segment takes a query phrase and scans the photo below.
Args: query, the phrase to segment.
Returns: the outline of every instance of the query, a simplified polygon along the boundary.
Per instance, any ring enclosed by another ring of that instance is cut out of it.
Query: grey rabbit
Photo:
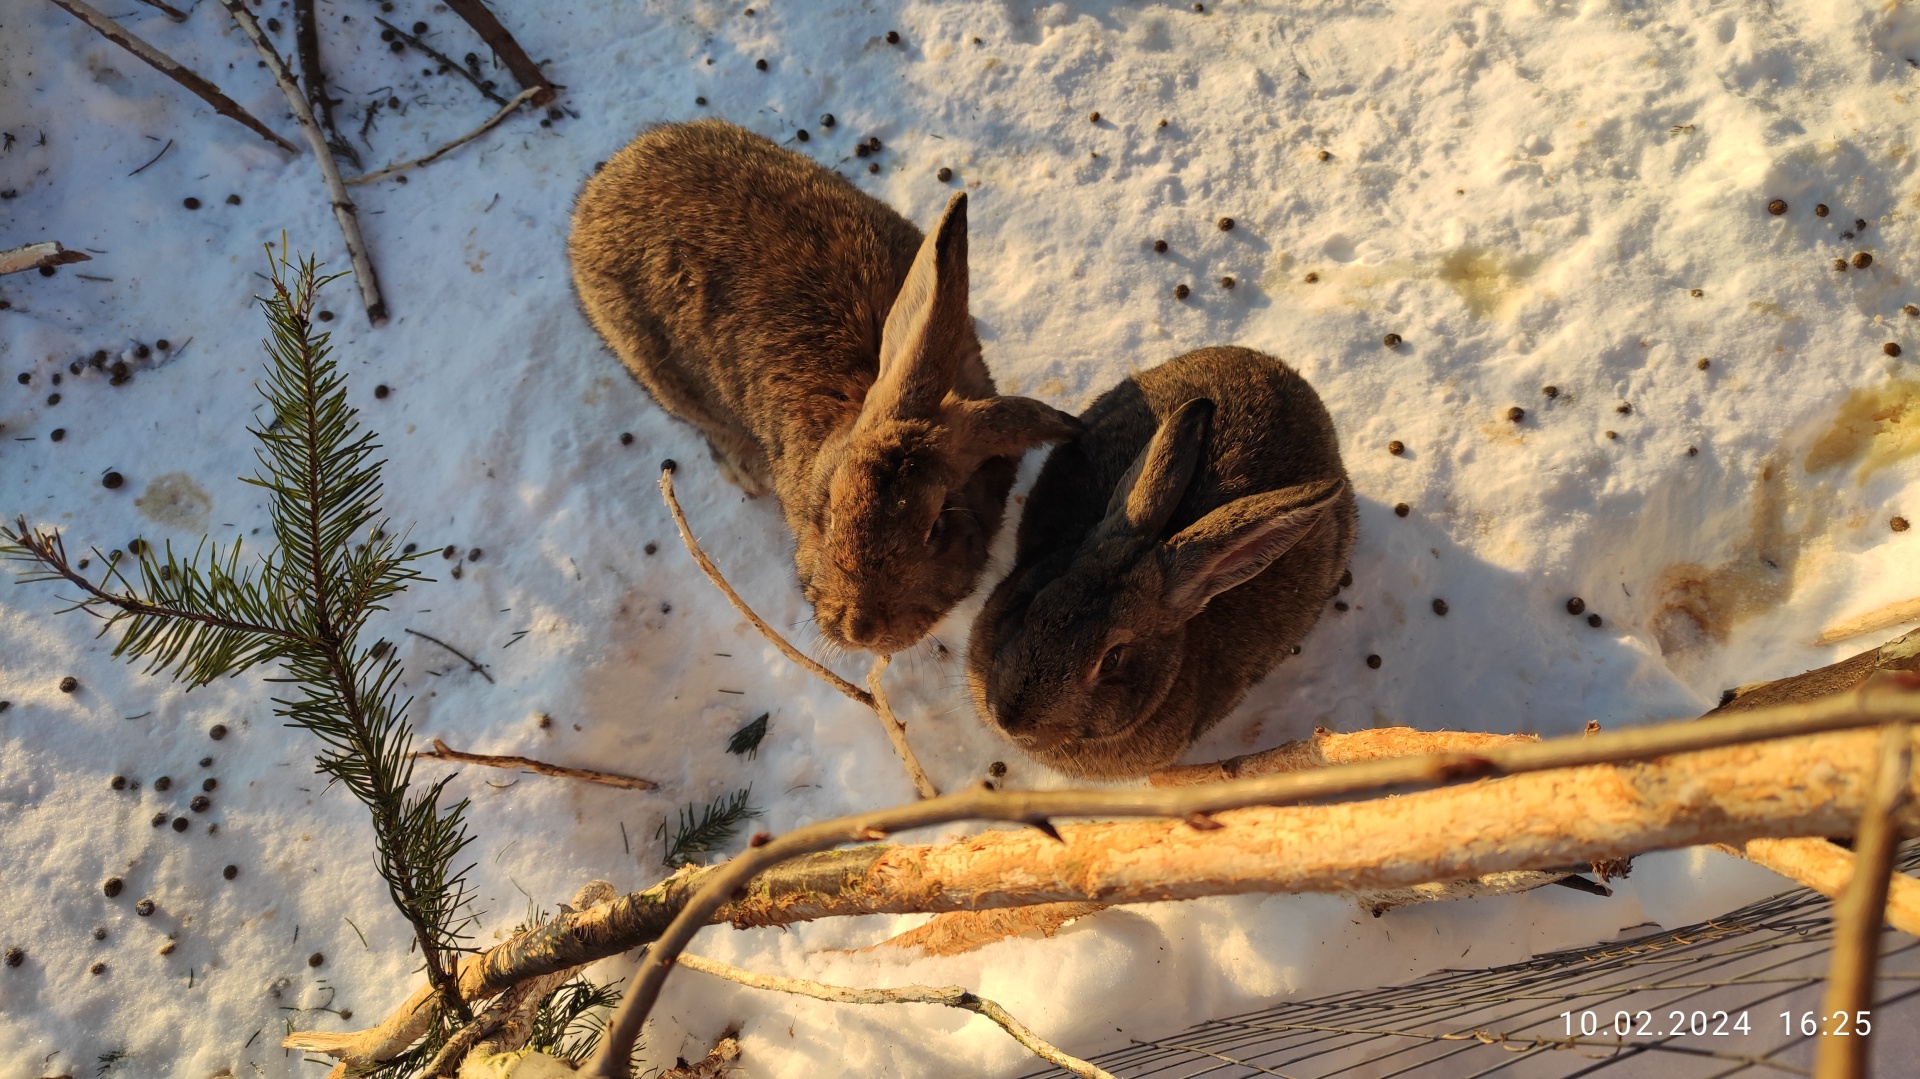
[[[578,294],[590,321],[661,406],[700,429],[725,476],[752,496],[773,490],[796,540],[795,569],[822,631],[843,644],[889,653],[917,642],[978,583],[1021,453],[1072,435],[1076,420],[1036,400],[997,395],[968,312],[966,194],[955,193],[930,236],[831,170],[730,123],[705,121],[654,127],[619,152],[587,183],[576,204],[568,249]]]
[[[1083,432],[1052,452],[1026,501],[1013,571],[995,588],[973,625],[967,656],[968,687],[981,714],[1023,750],[1061,772],[1092,778],[1137,777],[1171,764],[1305,637],[1337,588],[1356,536],[1356,510],[1331,417],[1307,381],[1278,359],[1243,347],[1196,350],[1123,381],[1082,413]]]

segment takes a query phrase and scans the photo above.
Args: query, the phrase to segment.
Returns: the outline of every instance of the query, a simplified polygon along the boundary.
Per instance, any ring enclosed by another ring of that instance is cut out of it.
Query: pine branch
[[[767,733],[770,713],[765,713],[736,731],[730,738],[727,747],[727,752],[734,755],[744,755],[751,759],[757,758],[757,749]]]
[[[749,804],[750,786],[710,803],[696,816],[691,804],[681,811],[679,827],[671,839],[667,840],[667,823],[664,819],[656,832],[656,838],[665,841],[664,865],[676,868],[694,863],[700,856],[718,851],[735,838],[746,820],[760,815],[761,811]]]

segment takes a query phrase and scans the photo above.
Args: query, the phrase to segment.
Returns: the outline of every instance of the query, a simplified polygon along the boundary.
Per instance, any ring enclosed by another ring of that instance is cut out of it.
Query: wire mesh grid
[[[1798,888],[1695,925],[1541,956],[1495,969],[1440,971],[1408,985],[1336,993],[1206,1022],[1169,1037],[1150,1039],[1097,1058],[1096,1063],[1128,1079],[1232,1079],[1255,1076],[1372,1079],[1502,1076],[1506,1079],[1567,1079],[1604,1073],[1610,1078],[1709,1079],[1739,1075],[1808,1075],[1831,948],[1831,902],[1813,891]],[[1871,1013],[1872,1075],[1920,1077],[1920,941],[1888,928],[1882,933],[1879,977]],[[1908,844],[1895,861],[1903,871],[1920,866],[1920,844]],[[1069,1074],[1055,1070],[1032,1073],[1029,1079]]]

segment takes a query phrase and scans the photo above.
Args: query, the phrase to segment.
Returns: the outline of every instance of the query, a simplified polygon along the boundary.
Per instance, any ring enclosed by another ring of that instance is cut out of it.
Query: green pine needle
[[[676,868],[693,863],[701,856],[718,851],[736,837],[746,820],[760,815],[761,811],[749,804],[750,786],[710,803],[697,814],[691,804],[681,811],[679,826],[671,839],[667,838],[668,822],[664,819],[656,832],[656,838],[664,841],[663,864]]]
[[[770,713],[763,713],[761,716],[742,727],[732,735],[727,746],[727,752],[736,755],[745,755],[750,759],[757,759],[757,749],[767,733]]]

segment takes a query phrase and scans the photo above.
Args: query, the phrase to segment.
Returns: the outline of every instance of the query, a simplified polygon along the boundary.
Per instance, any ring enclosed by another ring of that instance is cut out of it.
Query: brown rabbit
[[[590,321],[663,408],[700,428],[725,476],[752,496],[773,490],[797,540],[797,574],[822,631],[843,643],[885,653],[912,645],[974,587],[1000,522],[1019,455],[1035,445],[1068,437],[1077,427],[1073,418],[1033,399],[997,396],[967,310],[966,195],[957,192],[925,241],[912,224],[835,173],[732,124],[706,121],[654,127],[619,152],[588,182],[575,207],[569,250],[576,286]]]
[[[1281,361],[1250,349],[1223,347],[1198,350],[1130,378],[1100,397],[1082,416],[1083,432],[1051,455],[1027,500],[1014,569],[995,590],[974,623],[967,656],[969,686],[981,713],[1025,751],[1054,768],[1080,777],[1136,777],[1171,764],[1307,634],[1338,585],[1355,537],[1356,513],[1331,417],[1308,383]]]

